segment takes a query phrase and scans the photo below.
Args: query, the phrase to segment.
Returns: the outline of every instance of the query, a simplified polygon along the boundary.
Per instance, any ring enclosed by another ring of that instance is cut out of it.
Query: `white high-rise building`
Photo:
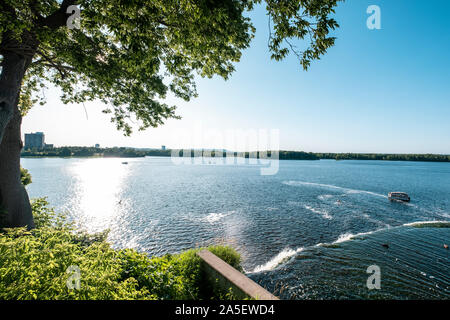
[[[34,148],[39,149],[43,149],[45,146],[45,136],[43,132],[35,132],[37,133],[33,133],[25,134],[25,144],[24,148],[26,149],[30,149]]]

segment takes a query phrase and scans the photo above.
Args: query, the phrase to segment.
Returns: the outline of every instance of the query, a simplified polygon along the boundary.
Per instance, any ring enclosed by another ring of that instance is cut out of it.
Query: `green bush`
[[[0,299],[107,299],[203,299],[202,280],[200,269],[201,261],[195,253],[199,249],[186,251],[180,254],[151,257],[131,249],[115,250],[106,242],[107,232],[92,234],[76,231],[73,224],[69,223],[64,215],[56,214],[48,205],[46,199],[37,199],[31,202],[36,225],[36,229],[29,231],[23,228],[5,229],[0,233]],[[230,247],[216,246],[208,249],[235,267],[240,269],[240,256]],[[69,289],[67,282],[73,274],[66,270],[74,265],[80,270],[80,289]]]
[[[21,167],[20,169],[21,171],[21,181],[24,186],[26,186],[32,183],[32,179],[31,175],[28,170]]]

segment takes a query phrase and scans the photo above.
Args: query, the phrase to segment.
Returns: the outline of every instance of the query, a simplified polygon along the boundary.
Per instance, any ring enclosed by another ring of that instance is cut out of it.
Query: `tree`
[[[162,125],[167,118],[177,118],[175,107],[163,103],[168,91],[187,101],[196,95],[194,73],[208,78],[217,75],[227,79],[234,70],[234,64],[240,60],[242,51],[248,47],[255,31],[250,19],[244,15],[263,0],[133,0],[0,0],[0,58],[2,68],[0,78],[0,202],[8,213],[8,226],[33,226],[28,196],[20,181],[20,153],[22,146],[20,127],[22,118],[35,103],[44,103],[43,89],[50,83],[61,89],[63,103],[81,103],[86,101],[99,100],[105,104],[104,112],[110,114],[118,129],[129,135],[131,131],[130,119],[135,117],[140,129]],[[312,60],[320,58],[335,41],[328,33],[339,25],[331,16],[339,0],[265,0],[269,24],[269,47],[272,59],[281,60],[290,52],[294,52],[305,70]],[[81,9],[80,28],[71,28],[75,10],[74,5]],[[304,50],[299,51],[293,41],[305,39]]]
[[[70,148],[66,147],[65,147],[63,148],[62,148],[59,154],[60,157],[68,157],[72,156],[72,153]]]

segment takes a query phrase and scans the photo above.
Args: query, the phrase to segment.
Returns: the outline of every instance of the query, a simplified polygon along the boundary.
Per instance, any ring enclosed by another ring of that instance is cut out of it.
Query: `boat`
[[[397,201],[406,202],[410,202],[410,198],[408,194],[404,192],[389,192],[388,195],[388,199],[391,201]]]
[[[122,162],[122,164],[128,164],[128,162]]]

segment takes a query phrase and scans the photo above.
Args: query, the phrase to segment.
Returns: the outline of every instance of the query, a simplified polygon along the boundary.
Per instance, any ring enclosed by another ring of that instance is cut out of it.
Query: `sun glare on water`
[[[75,165],[69,168],[76,182],[70,210],[72,212],[76,212],[83,222],[84,227],[92,231],[99,231],[109,227],[118,216],[127,204],[125,199],[121,199],[125,180],[128,175],[130,170],[128,165],[122,163],[124,160],[115,158],[107,159],[92,159],[82,160]]]

